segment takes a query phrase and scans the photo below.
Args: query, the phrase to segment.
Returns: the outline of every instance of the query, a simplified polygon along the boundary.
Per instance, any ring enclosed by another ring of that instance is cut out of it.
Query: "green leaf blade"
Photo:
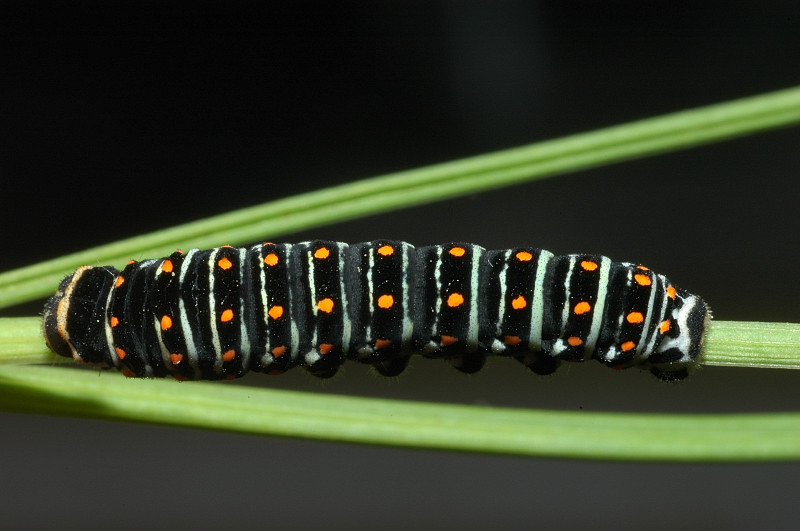
[[[46,295],[67,274],[81,265],[122,265],[132,257],[154,257],[169,254],[176,248],[213,247],[222,244],[240,245],[334,222],[349,220],[368,215],[460,196],[588,168],[691,147],[766,130],[800,123],[800,86],[789,89],[665,115],[520,147],[358,181],[270,202],[101,246],[0,274],[0,309]]]
[[[800,458],[800,413],[737,415],[682,415],[544,411],[406,402],[259,389],[214,384],[155,380],[120,380],[116,375],[43,367],[0,368],[1,407],[6,410],[120,420],[267,435],[308,438],[366,444],[534,456],[633,461],[774,461]]]

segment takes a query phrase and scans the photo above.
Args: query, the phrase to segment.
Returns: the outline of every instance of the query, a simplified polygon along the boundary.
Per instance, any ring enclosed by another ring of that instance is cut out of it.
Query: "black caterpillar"
[[[668,279],[639,265],[614,262],[604,256],[583,254],[556,256],[545,250],[528,248],[488,251],[477,245],[458,243],[417,248],[403,242],[380,240],[352,245],[328,241],[313,241],[294,245],[268,243],[247,249],[227,247],[174,253],[166,258],[129,263],[121,272],[112,267],[82,267],[63,280],[44,310],[44,331],[49,347],[58,354],[99,367],[116,367],[128,376],[188,379],[228,379],[243,376],[248,370],[277,374],[299,364],[320,378],[333,376],[346,358],[370,364],[387,377],[403,372],[413,351],[431,358],[445,358],[463,372],[480,370],[488,354],[514,357],[538,374],[552,373],[562,361],[597,360],[613,368],[643,367],[665,381],[683,379],[697,364],[710,311],[701,298],[675,287]]]

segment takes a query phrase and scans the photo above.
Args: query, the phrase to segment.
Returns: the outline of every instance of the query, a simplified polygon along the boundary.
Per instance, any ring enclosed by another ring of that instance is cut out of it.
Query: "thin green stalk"
[[[583,459],[687,461],[759,461],[800,459],[800,413],[744,415],[681,415],[544,411],[417,403],[281,391],[209,383],[127,379],[113,372],[80,371],[46,366],[20,366],[16,363],[72,362],[49,353],[42,341],[39,318],[0,318],[0,410],[21,413],[35,413],[151,423],[258,434],[298,437],[383,445]],[[706,345],[707,361],[714,364],[800,368],[800,325],[716,321],[711,324]]]
[[[708,331],[704,351],[704,365],[751,367],[800,369],[800,324],[792,323],[776,323],[713,321]]]
[[[800,369],[800,324],[783,323],[712,321],[709,326],[703,352],[703,364],[739,367],[752,367]],[[20,318],[0,318],[0,365],[13,364],[45,364],[71,362],[71,360],[54,355],[47,349],[42,336],[40,318],[22,317]]]
[[[800,123],[800,87],[648,119],[512,149],[354,182],[275,201],[101,246],[0,274],[0,309],[48,294],[63,276],[83,264],[123,265],[131,256],[162,256],[179,247],[210,247],[225,243],[236,245],[324,224],[468,194],[587,168],[690,147],[774,128]]]
[[[383,445],[538,456],[622,460],[701,461],[758,461],[800,459],[800,413],[745,415],[667,415],[545,411],[405,402],[250,388],[214,384],[148,380],[125,380],[115,375],[41,367],[0,367],[0,408],[10,411],[53,414],[251,433]]]
[[[51,352],[46,346],[42,333],[42,320],[37,317],[23,317],[19,318],[0,318],[0,365],[7,364],[36,364],[57,362],[59,357]]]

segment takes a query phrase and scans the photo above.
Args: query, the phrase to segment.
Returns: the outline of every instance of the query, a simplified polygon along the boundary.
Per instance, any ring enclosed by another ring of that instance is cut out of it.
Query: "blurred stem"
[[[114,375],[46,367],[0,367],[0,408],[7,411],[53,414],[241,432],[383,445],[538,456],[622,460],[705,461],[754,461],[800,459],[800,413],[741,415],[682,415],[546,411],[423,403],[284,391],[199,382],[178,382],[167,380],[127,380]]]
[[[303,229],[524,182],[588,168],[685,148],[794,124],[800,122],[800,86],[790,89],[675,113],[488,154],[353,182],[270,202],[90,249],[0,274],[0,308],[47,295],[67,273],[84,264],[122,265],[131,257],[155,257],[170,254],[175,248],[212,247],[225,243],[235,245],[271,238]]]

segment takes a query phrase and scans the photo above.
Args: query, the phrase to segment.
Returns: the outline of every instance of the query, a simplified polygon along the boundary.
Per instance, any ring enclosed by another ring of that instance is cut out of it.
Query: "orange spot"
[[[589,271],[594,271],[598,268],[598,264],[596,262],[588,260],[585,260],[581,262],[581,266],[584,270]]]
[[[233,248],[233,246],[227,244],[225,245],[219,246],[222,248]]]
[[[457,257],[461,257],[465,255],[466,254],[466,250],[464,248],[460,247],[453,247],[448,251],[452,256]]]
[[[234,266],[233,265],[231,261],[226,257],[222,257],[218,262],[218,266],[222,269],[227,270]]]
[[[512,346],[519,344],[522,340],[520,337],[516,336],[505,336],[504,341],[505,344]]]
[[[669,286],[666,288],[666,292],[669,297],[669,298],[674,300],[676,297],[676,291],[674,287],[673,286]]]
[[[389,245],[384,245],[377,249],[378,253],[383,256],[389,256],[393,254],[394,252],[394,248]]]
[[[314,257],[318,259],[325,259],[329,257],[330,253],[329,249],[325,247],[321,247],[314,252]]]
[[[236,351],[232,349],[230,349],[223,353],[222,358],[223,362],[230,362],[234,360],[236,356]]]
[[[166,315],[164,315],[161,319],[160,323],[161,329],[165,331],[172,327],[172,320],[170,316]]]
[[[136,261],[134,260],[129,260],[127,263],[127,265],[132,265],[136,263]]]
[[[318,346],[320,354],[325,355],[329,353],[333,350],[334,346],[333,344],[327,343],[323,343]]]
[[[186,381],[189,379],[181,375],[175,374],[170,375],[177,381],[181,382]]]
[[[525,262],[532,260],[533,256],[530,252],[524,251],[520,251],[515,255],[518,260]]]
[[[277,265],[279,261],[278,256],[274,253],[269,253],[269,254],[265,256],[264,260],[265,264],[269,266],[273,266]]]
[[[238,377],[234,374],[227,374],[224,379],[227,381],[233,380],[237,378]]]
[[[227,309],[222,312],[222,313],[220,317],[221,322],[227,322],[231,321],[234,317],[234,313],[232,309]]]
[[[380,349],[388,347],[392,342],[390,341],[392,340],[384,339],[376,339],[375,344],[375,349]]]
[[[647,271],[650,269],[646,267],[641,265],[638,265],[637,268],[641,270]]]
[[[276,319],[280,318],[283,314],[284,310],[282,306],[278,305],[274,305],[269,309],[268,314],[272,319]]]
[[[631,312],[626,316],[626,320],[631,324],[639,324],[643,322],[644,318],[643,314],[639,312]]]
[[[527,306],[527,302],[524,296],[520,295],[511,302],[512,308],[518,310],[523,309]]]
[[[454,292],[448,296],[447,303],[449,307],[455,307],[459,306],[464,303],[464,297],[460,293]]]
[[[124,376],[128,378],[135,378],[136,376],[132,371],[126,368],[127,369],[122,369],[121,371]]]
[[[393,306],[394,302],[393,296],[389,294],[384,294],[386,295],[381,295],[378,299],[377,303],[380,308],[387,309]]]
[[[110,320],[110,325],[111,327],[115,327],[119,324],[119,320],[116,316],[112,316]]]
[[[583,344],[583,340],[581,338],[574,336],[570,336],[567,340],[567,342],[570,346],[575,347],[579,346]]]
[[[126,351],[121,348],[117,347],[115,347],[115,350],[116,354],[120,360],[124,359],[127,355]]]
[[[574,310],[575,315],[582,315],[587,313],[591,311],[591,306],[587,301],[582,301],[575,305]]]
[[[671,324],[669,320],[665,320],[660,323],[660,324],[659,328],[661,333],[665,333],[669,331],[671,327]]]
[[[459,340],[456,337],[447,335],[443,335],[440,342],[442,346],[447,346],[455,343]]]
[[[163,263],[161,268],[163,273],[172,273],[174,268],[173,264],[170,259],[165,259]]]
[[[182,255],[185,254],[181,249],[176,249],[176,251],[174,251]]]
[[[115,283],[115,287],[118,288],[125,282],[125,278],[122,276],[120,275],[116,277]]]
[[[183,359],[183,355],[178,353],[173,353],[168,356],[170,360],[173,365],[177,365],[181,363]]]
[[[635,348],[636,344],[632,341],[625,341],[621,346],[621,348],[623,352],[627,352]]]
[[[279,346],[272,349],[271,354],[276,358],[278,358],[285,354],[287,350],[287,346]]]
[[[651,281],[649,277],[649,276],[640,273],[634,275],[634,278],[637,283],[642,286],[647,286],[651,285]]]
[[[329,298],[324,298],[318,302],[318,308],[322,311],[326,313],[331,313],[334,308],[334,301]]]

